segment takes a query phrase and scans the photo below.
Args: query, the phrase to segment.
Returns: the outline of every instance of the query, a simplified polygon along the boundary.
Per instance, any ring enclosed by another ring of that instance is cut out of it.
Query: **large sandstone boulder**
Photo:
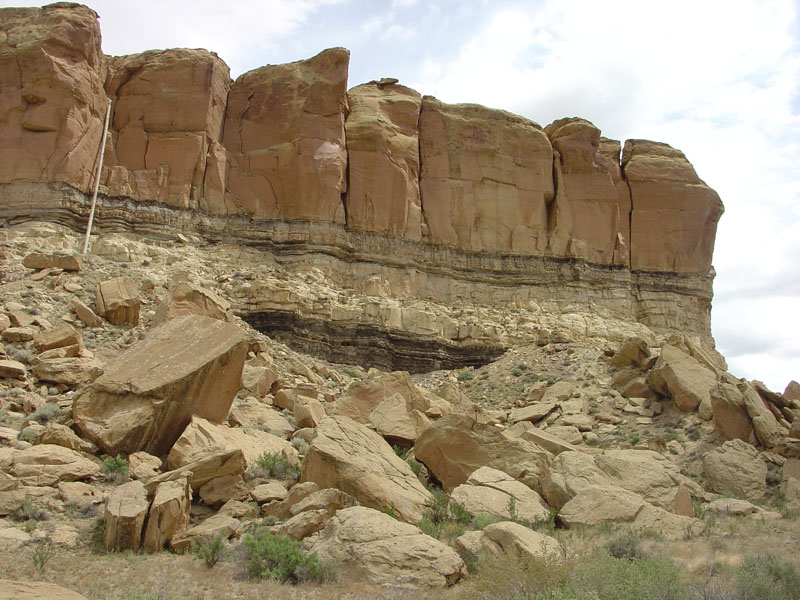
[[[149,511],[143,541],[143,546],[146,551],[153,553],[161,550],[172,538],[175,534],[183,530],[189,522],[189,512],[192,496],[188,477],[183,479],[164,482],[157,486]]]
[[[738,386],[743,395],[745,407],[753,425],[756,439],[766,447],[771,448],[780,444],[784,437],[788,434],[788,430],[780,424],[773,412],[769,408],[768,404],[750,383],[743,382]]]
[[[357,230],[373,231],[414,240],[422,239],[422,223],[419,186],[419,141],[418,122],[422,99],[416,91],[400,85],[374,81],[350,89],[347,95],[350,112],[345,123],[348,157],[349,185],[346,198],[348,227]]]
[[[670,539],[681,539],[689,535],[696,535],[702,532],[704,528],[702,521],[690,517],[674,514],[648,503],[639,494],[611,485],[585,487],[560,509],[558,520],[568,528],[579,526],[593,526],[603,523],[628,523],[635,530],[653,530]]]
[[[465,483],[456,487],[451,494],[451,499],[463,505],[473,515],[483,514],[502,519],[519,518],[530,522],[547,518],[550,510],[539,494],[505,473],[489,467],[482,467],[472,473]]]
[[[480,423],[465,415],[451,414],[437,421],[417,438],[414,447],[415,455],[443,485],[445,489],[451,490],[466,481],[471,474],[481,467],[488,466],[503,472],[523,482],[537,492],[541,491],[541,482],[548,470],[551,462],[551,455],[534,443],[505,436],[498,428]]]
[[[346,93],[349,52],[341,47],[324,51],[312,58],[287,64],[264,66],[241,75],[232,85],[226,107],[223,143],[228,152],[227,188],[225,203],[233,212],[263,219],[310,220],[344,223],[342,194],[345,190],[347,161],[344,124],[347,104]]]
[[[497,554],[503,553],[517,558],[538,559],[551,559],[561,556],[561,546],[555,538],[541,534],[515,522],[503,521],[489,525],[483,529],[480,541],[481,547]]]
[[[141,300],[134,282],[129,277],[118,277],[98,284],[96,290],[96,304],[99,315],[104,317],[114,325],[137,325],[139,321],[139,315],[141,304]]]
[[[449,413],[452,409],[451,405],[445,400],[437,395],[414,384],[408,372],[402,371],[384,373],[373,369],[364,380],[352,382],[337,401],[335,407],[335,414],[346,416],[360,423],[371,425],[382,435],[391,441],[409,445],[431,424],[430,419],[439,417]]]
[[[193,491],[198,491],[209,482],[221,477],[241,475],[245,470],[247,466],[242,452],[239,448],[227,450],[211,450],[193,456],[191,460],[176,469],[159,474],[147,480],[146,485],[148,493],[153,493],[159,485],[165,482],[179,480],[188,477],[189,483]]]
[[[360,424],[346,417],[325,417],[320,422],[303,464],[302,481],[312,481],[322,488],[336,488],[354,496],[363,506],[384,510],[394,508],[398,517],[404,521],[415,523],[421,520],[426,503],[431,494],[422,486],[405,461],[399,458],[388,444],[377,434]]]
[[[200,456],[211,452],[240,450],[248,467],[254,464],[263,453],[279,453],[292,463],[297,463],[299,459],[297,451],[291,443],[284,439],[256,429],[232,428],[222,425],[218,425],[199,417],[194,417],[172,447],[165,461],[166,468],[172,470],[185,466]]]
[[[738,439],[747,442],[754,441],[754,433],[753,424],[747,411],[744,396],[737,386],[727,381],[721,381],[711,389],[711,403],[713,414],[713,421],[716,428],[725,440]]]
[[[190,315],[169,320],[107,365],[104,374],[84,390],[73,406],[73,418],[80,431],[109,454],[130,453],[141,450],[157,455],[167,453],[194,415],[220,423],[226,416],[239,386],[248,343],[243,331],[234,325],[204,316]]]
[[[662,143],[643,140],[627,140],[624,146],[622,157],[624,176],[630,187],[632,202],[631,225],[631,268],[637,270],[706,274],[710,268],[717,223],[724,210],[718,195],[701,180],[682,152]]]
[[[726,442],[721,446],[704,455],[702,461],[710,489],[719,493],[731,493],[737,497],[753,501],[761,499],[766,492],[766,485],[767,467],[754,447],[739,439],[735,439]]]
[[[15,581],[4,579],[0,579],[0,600],[40,600],[44,598],[51,600],[86,600],[85,596],[55,584],[50,583],[23,581]]]
[[[717,379],[715,373],[679,349],[668,344],[663,344],[661,350],[661,354],[648,377],[648,383],[662,395],[672,398],[678,407],[687,412],[697,411],[703,403],[710,405],[711,401],[711,390],[716,384]]]
[[[556,457],[543,485],[543,495],[551,507],[560,508],[580,492],[591,486],[615,486],[638,494],[645,500],[666,510],[674,510],[682,486],[696,496],[702,493],[699,486],[681,474],[679,468],[658,452],[646,450],[607,450],[601,454],[593,455],[577,452],[563,452]]]
[[[107,500],[104,516],[104,540],[107,550],[138,550],[141,542],[143,525],[147,514],[149,504],[144,486],[138,481],[131,481],[115,488]]]
[[[415,526],[398,521],[390,516],[367,507],[354,507],[341,510],[329,521],[311,548],[322,560],[334,560],[340,562],[347,571],[348,578],[353,581],[362,581],[394,588],[445,587],[455,583],[466,574],[465,565],[456,552],[437,540],[421,533]]]
[[[548,207],[554,196],[552,146],[539,125],[517,115],[472,104],[445,104],[432,97],[423,97],[419,124],[421,172],[420,187],[429,243],[451,246],[466,250],[495,252],[544,253],[548,243]]]
[[[167,320],[178,316],[191,314],[202,315],[224,321],[229,320],[230,303],[213,291],[189,282],[179,282],[171,289],[169,297],[160,304],[152,321],[151,326],[157,325]]]
[[[78,452],[61,446],[50,444],[43,444],[30,447],[15,454],[12,460],[12,472],[24,485],[50,486],[63,482],[100,478],[103,472],[97,463],[91,461]]]

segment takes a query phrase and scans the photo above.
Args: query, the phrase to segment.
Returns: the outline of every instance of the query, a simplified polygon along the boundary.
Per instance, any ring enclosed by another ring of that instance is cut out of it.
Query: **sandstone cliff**
[[[46,218],[77,227],[85,223],[106,106],[112,100],[112,119],[101,177],[98,228],[121,227],[145,233],[195,232],[208,239],[238,241],[268,249],[287,264],[313,264],[344,286],[364,293],[375,276],[386,285],[378,295],[447,303],[454,298],[479,304],[546,304],[552,312],[581,309],[641,323],[659,331],[682,330],[710,347],[711,262],[716,226],[723,209],[717,194],[705,185],[682,153],[664,144],[639,140],[620,142],[603,138],[598,128],[582,118],[561,119],[545,127],[520,116],[475,105],[449,105],[386,79],[347,89],[348,50],[336,47],[294,64],[261,66],[231,82],[227,65],[211,51],[175,49],[118,57],[103,56],[96,14],[85,6],[62,2],[41,8],[0,8],[0,217],[6,222]],[[274,301],[247,293],[236,309],[262,325],[277,316],[263,307]],[[439,328],[435,335],[457,346],[478,343],[456,329],[447,335]],[[278,316],[314,322],[316,310],[298,311],[299,301]],[[383,329],[420,334],[418,324],[393,323],[389,317],[377,324]]]

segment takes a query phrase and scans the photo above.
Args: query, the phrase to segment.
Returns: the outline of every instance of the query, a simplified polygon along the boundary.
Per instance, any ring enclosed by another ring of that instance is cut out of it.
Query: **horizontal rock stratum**
[[[7,222],[44,217],[78,227],[85,222],[106,109],[111,100],[112,116],[101,177],[98,225],[126,226],[141,232],[193,231],[207,238],[243,241],[289,257],[301,254],[358,289],[370,274],[378,273],[409,297],[448,301],[448,297],[470,297],[477,302],[551,301],[602,308],[657,329],[678,329],[710,340],[711,260],[722,204],[680,151],[653,141],[605,139],[595,125],[581,118],[562,118],[545,127],[518,115],[473,104],[447,104],[386,79],[347,89],[349,51],[330,48],[305,61],[260,67],[231,81],[227,65],[213,52],[186,49],[154,50],[118,58],[102,54],[97,14],[85,6],[62,2],[41,8],[0,8],[0,219]],[[238,312],[258,312],[259,300],[250,298]]]

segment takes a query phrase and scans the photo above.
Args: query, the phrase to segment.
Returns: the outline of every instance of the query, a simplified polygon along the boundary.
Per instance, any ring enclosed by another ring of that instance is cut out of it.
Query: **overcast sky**
[[[672,0],[668,2],[597,0],[486,1],[410,0],[190,0],[94,0],[87,3],[99,13],[106,54],[129,54],[152,48],[200,47],[215,51],[230,65],[233,77],[256,67],[304,59],[335,45],[351,49],[350,86],[387,76],[446,102],[474,102],[519,113],[544,125],[561,116],[579,116],[589,119],[613,139],[644,138],[665,142],[684,151],[703,180],[718,191],[727,209],[720,222],[713,262],[717,272],[711,325],[720,351],[727,357],[730,371],[738,376],[762,380],[779,392],[792,379],[800,380],[800,17],[796,0]],[[37,2],[0,2],[0,6],[33,5]]]

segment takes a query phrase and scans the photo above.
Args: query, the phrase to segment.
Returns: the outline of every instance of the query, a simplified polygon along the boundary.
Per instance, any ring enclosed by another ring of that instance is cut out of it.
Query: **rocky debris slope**
[[[84,6],[57,2],[43,8],[0,9],[0,86],[4,100],[0,132],[0,215],[7,223],[43,217],[79,227],[84,223],[105,110],[111,100],[112,118],[100,183],[103,196],[96,225],[173,236],[194,232],[210,240],[236,240],[263,246],[294,267],[311,264],[340,285],[366,294],[449,304],[459,297],[478,304],[523,308],[535,305],[555,314],[577,307],[662,330],[680,330],[697,337],[710,350],[711,257],[722,204],[680,151],[655,142],[605,140],[596,126],[579,118],[560,119],[543,128],[527,118],[475,105],[449,105],[386,79],[347,89],[349,51],[334,47],[304,61],[260,67],[231,81],[226,64],[208,50],[153,50],[122,57],[103,56],[96,14]],[[415,371],[478,364],[480,355],[495,356],[507,347],[501,339],[383,301],[341,312],[286,294],[275,293],[273,281],[241,291],[238,308],[257,329],[295,341],[299,349],[336,361],[346,360],[339,348],[379,348],[375,366]],[[404,347],[408,357],[392,364],[386,348]]]
[[[474,524],[479,518],[503,521],[462,533],[452,544],[463,552],[513,552],[519,555],[549,556],[559,552],[558,541],[528,527],[552,519],[561,528],[609,524],[681,539],[704,531],[698,513],[707,510],[765,519],[782,519],[767,502],[779,492],[788,506],[800,507],[800,442],[795,421],[800,402],[791,383],[783,395],[728,374],[716,356],[685,335],[659,336],[639,325],[644,337],[623,338],[623,329],[578,341],[552,340],[515,346],[487,366],[413,376],[327,363],[293,351],[254,330],[228,310],[228,281],[247,280],[235,271],[249,251],[114,235],[99,238],[78,269],[64,270],[81,242],[78,236],[54,225],[28,224],[3,231],[2,345],[3,367],[0,392],[0,546],[12,549],[47,538],[74,547],[89,515],[100,514],[107,548],[182,551],[223,538],[230,547],[258,528],[303,542],[305,548],[340,563],[352,581],[391,588],[456,586],[467,567],[453,548],[437,538],[433,511],[443,496]],[[139,317],[116,323],[98,316],[98,286],[123,276]],[[26,505],[47,511],[53,518],[27,526],[13,517]],[[306,285],[334,297],[340,292],[309,270]],[[25,261],[33,250],[54,259]],[[299,287],[303,277],[282,279]],[[501,313],[483,313],[503,323]]]

